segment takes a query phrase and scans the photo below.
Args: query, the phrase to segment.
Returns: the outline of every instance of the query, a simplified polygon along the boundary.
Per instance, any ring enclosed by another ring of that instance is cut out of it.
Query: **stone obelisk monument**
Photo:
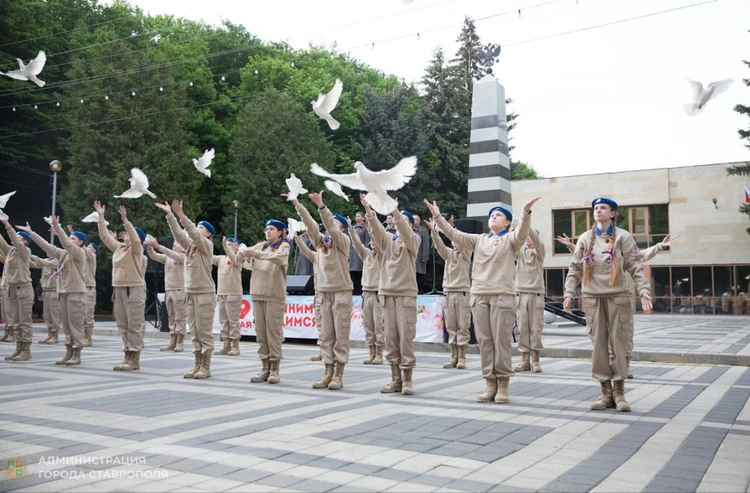
[[[511,184],[505,97],[504,87],[489,73],[474,84],[473,89],[467,209],[466,218],[482,221],[486,230],[488,210],[497,205],[501,205],[512,211]]]

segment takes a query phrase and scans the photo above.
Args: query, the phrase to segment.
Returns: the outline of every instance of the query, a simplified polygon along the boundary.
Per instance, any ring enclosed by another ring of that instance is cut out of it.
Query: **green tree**
[[[510,160],[511,178],[512,181],[521,180],[527,180],[543,178],[533,166],[527,163],[522,162],[518,161]]]
[[[322,180],[310,173],[310,164],[316,162],[328,170],[332,165],[331,145],[312,114],[293,100],[289,94],[271,88],[250,98],[238,116],[233,132],[234,138],[229,154],[229,164],[234,183],[226,196],[218,198],[222,207],[229,212],[233,200],[240,200],[238,237],[249,245],[262,240],[264,222],[269,218],[275,218],[285,222],[287,217],[297,218],[293,205],[280,196],[287,191],[285,180],[293,172],[310,192],[322,190]],[[345,204],[343,199],[327,194],[323,197],[332,210],[337,211]],[[232,231],[233,218],[227,215],[221,223],[223,232]],[[300,201],[317,216],[314,205],[306,198],[300,196]]]

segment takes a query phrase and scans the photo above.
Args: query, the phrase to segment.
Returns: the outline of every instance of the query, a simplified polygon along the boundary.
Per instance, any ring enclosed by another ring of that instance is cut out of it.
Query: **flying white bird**
[[[149,184],[147,177],[139,168],[132,168],[131,173],[132,177],[127,180],[130,182],[130,188],[122,194],[113,196],[116,198],[138,198],[145,194],[153,198],[157,196],[148,190]]]
[[[342,197],[348,202],[349,200],[348,196],[344,193],[339,183],[329,180],[323,181],[327,189],[336,195]]]
[[[288,229],[295,232],[296,233],[301,233],[301,232],[306,230],[306,227],[302,221],[299,221],[292,218],[287,218]]]
[[[329,126],[333,131],[340,127],[340,123],[330,115],[337,105],[343,89],[343,83],[338,79],[336,79],[333,89],[325,95],[319,93],[317,101],[312,101],[311,104],[316,115],[328,122]]]
[[[728,89],[732,82],[732,79],[727,79],[710,83],[705,90],[700,82],[687,79],[693,91],[693,98],[691,103],[684,105],[685,112],[690,116],[696,115],[701,113],[708,101],[715,98],[721,93]]]
[[[291,201],[292,200],[296,199],[299,195],[307,193],[307,190],[303,186],[301,180],[296,177],[294,173],[292,173],[289,178],[285,179],[289,192],[287,200]]]
[[[366,168],[362,162],[356,162],[354,166],[357,172],[350,174],[335,175],[327,172],[316,163],[311,164],[311,170],[313,174],[331,179],[346,187],[367,192],[365,199],[376,212],[385,215],[389,214],[397,208],[398,204],[387,192],[398,190],[406,184],[416,172],[417,156],[412,156],[400,160],[398,164],[391,169],[373,172]]]
[[[211,170],[207,169],[210,165],[215,156],[215,149],[213,148],[210,150],[206,150],[201,158],[197,159],[193,158],[193,164],[197,170],[205,175],[210,178],[211,176]]]
[[[7,203],[11,196],[12,196],[17,192],[15,191],[8,193],[1,196],[0,197],[0,219],[4,220],[8,220],[9,218],[2,210],[7,204]]]
[[[83,218],[81,221],[85,223],[94,223],[98,222],[99,218],[98,213],[95,211]],[[104,220],[105,226],[109,225],[108,221]]]
[[[37,57],[30,61],[28,65],[24,65],[22,59],[18,58],[19,70],[8,71],[3,74],[13,79],[24,81],[31,80],[40,87],[44,87],[46,83],[36,77],[41,73],[41,72],[46,62],[46,55],[44,51],[39,51]]]

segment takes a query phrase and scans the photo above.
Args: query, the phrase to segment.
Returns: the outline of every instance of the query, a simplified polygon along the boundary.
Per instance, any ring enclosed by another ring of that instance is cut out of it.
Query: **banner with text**
[[[314,296],[287,296],[286,301],[283,333],[285,338],[318,339],[313,301]],[[417,322],[415,342],[443,342],[444,320],[444,298],[440,296],[424,296],[417,297]],[[365,341],[365,334],[363,325],[362,304],[362,296],[353,296],[350,340]],[[244,294],[240,314],[240,325],[241,335],[255,336],[251,297]],[[217,309],[214,316],[213,327],[213,333],[218,335],[222,332]]]

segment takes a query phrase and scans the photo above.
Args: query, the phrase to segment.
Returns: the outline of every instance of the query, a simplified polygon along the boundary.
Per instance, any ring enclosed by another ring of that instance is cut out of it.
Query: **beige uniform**
[[[320,293],[321,303],[321,354],[326,365],[337,363],[344,364],[348,363],[349,353],[349,339],[351,322],[352,296],[353,285],[348,268],[348,260],[351,242],[347,234],[341,231],[330,210],[326,207],[319,210],[320,217],[329,235],[323,237],[317,224],[304,206],[298,205],[296,209],[304,223],[313,245],[316,249],[317,277],[316,293]]]
[[[529,234],[534,248],[530,248],[524,244],[518,254],[516,265],[517,319],[520,334],[518,344],[519,351],[523,353],[543,350],[542,333],[544,322],[545,290],[543,265],[546,251],[544,246],[535,230],[530,229]]]
[[[258,355],[261,360],[278,361],[282,360],[282,351],[284,316],[287,286],[287,271],[290,248],[288,242],[280,241],[276,246],[264,241],[252,246],[253,256],[245,264],[246,268],[252,271],[250,286],[250,295],[252,300],[256,337],[258,344]]]
[[[628,282],[624,272],[629,272],[635,283],[639,296],[650,295],[649,281],[644,276],[640,255],[632,235],[624,229],[616,228],[614,232],[614,252],[621,270],[614,286],[609,285],[611,267],[610,262],[612,237],[604,232],[598,235],[590,231],[583,234],[578,240],[565,283],[565,297],[575,297],[575,287],[581,282],[588,331],[592,336],[594,347],[592,354],[592,376],[600,382],[624,380],[627,375],[626,351],[633,329],[633,310]],[[583,262],[589,262],[593,267],[593,275],[591,281],[582,283],[583,277]],[[590,258],[584,258],[589,246],[593,240],[594,244]],[[610,360],[609,353],[611,348],[613,356]]]
[[[449,345],[467,346],[470,339],[471,313],[469,304],[471,283],[470,276],[471,251],[463,252],[456,248],[448,248],[443,241],[438,231],[434,227],[431,233],[436,250],[445,263],[443,282],[442,288],[445,296],[445,326],[449,336]]]
[[[32,342],[33,335],[32,326],[32,311],[34,299],[34,291],[32,285],[30,271],[30,264],[31,250],[23,244],[22,239],[11,226],[5,226],[12,245],[8,244],[4,239],[0,240],[0,250],[6,258],[4,268],[4,277],[7,285],[2,299],[7,300],[6,315],[9,319],[16,332],[16,341],[25,342]]]
[[[382,298],[378,293],[383,255],[378,253],[374,248],[368,248],[363,244],[354,228],[349,228],[349,234],[354,248],[363,263],[361,280],[362,290],[362,302],[363,324],[366,336],[366,342],[368,346],[383,347],[385,338],[385,321],[382,307],[384,303]]]
[[[239,340],[241,336],[239,323],[242,299],[242,262],[236,258],[233,253],[231,257],[227,248],[227,255],[213,256],[212,262],[218,269],[218,308],[222,340]]]
[[[85,275],[86,293],[86,311],[84,319],[84,330],[86,334],[92,334],[94,326],[95,316],[95,310],[97,298],[96,281],[97,258],[97,254],[86,249],[87,263],[87,267]]]
[[[416,364],[413,341],[416,335],[416,324],[417,314],[416,303],[418,291],[416,276],[416,261],[421,239],[413,230],[407,217],[403,214],[395,223],[397,234],[388,233],[371,210],[366,217],[371,229],[372,244],[383,250],[383,257],[378,289],[378,294],[382,297],[381,306],[384,311],[386,339],[386,359],[391,366],[398,365],[402,370],[414,368]]]
[[[314,298],[314,309],[316,329],[317,329],[319,334],[318,345],[321,343],[321,314],[320,310],[321,304],[321,297],[317,287],[317,274],[318,270],[317,261],[317,256],[316,252],[310,249],[302,240],[299,235],[295,235],[294,240],[301,254],[307,258],[311,263],[313,270],[313,280],[315,293]]]
[[[59,265],[55,273],[61,309],[61,321],[63,330],[66,336],[66,344],[75,349],[84,347],[84,320],[86,300],[85,272],[87,268],[85,248],[74,244],[59,225],[54,230],[63,248],[58,248],[50,244],[36,233],[31,233],[32,240],[43,249],[50,258],[57,258]]]
[[[451,227],[442,216],[435,218],[440,229],[462,252],[473,252],[472,286],[470,292],[470,306],[474,321],[475,333],[479,344],[483,378],[488,379],[514,376],[512,365],[512,333],[516,315],[515,260],[528,234],[530,227],[530,213],[522,213],[518,229],[504,234],[473,234],[465,233]]]
[[[5,267],[1,276],[0,274],[0,318],[5,328],[6,332],[10,332],[11,328],[6,312],[6,306],[8,301],[6,291],[7,285],[5,279]],[[0,252],[0,262],[5,263],[6,257]],[[8,335],[13,336],[12,332]]]
[[[41,269],[41,275],[40,282],[42,286],[43,317],[45,322],[49,329],[55,332],[59,331],[61,327],[61,314],[59,297],[57,291],[57,283],[53,275],[58,265],[57,258],[47,258],[43,259],[33,255],[31,257],[31,267],[37,269]]]
[[[186,334],[187,316],[184,274],[184,253],[179,253],[160,245],[160,253],[155,252],[153,248],[147,248],[148,256],[155,261],[164,264],[165,274],[165,303],[167,311],[170,334]]]
[[[185,287],[188,312],[188,318],[195,352],[205,353],[214,349],[214,343],[212,329],[214,314],[216,307],[216,287],[212,275],[213,242],[203,235],[191,221],[186,217],[180,219],[185,230],[181,228],[173,214],[169,212],[166,217],[172,233],[176,241],[186,249],[184,268]]]
[[[114,290],[113,298],[114,304],[114,314],[117,327],[123,342],[123,350],[138,352],[144,348],[143,336],[145,331],[145,301],[146,297],[143,247],[137,233],[128,219],[123,222],[130,241],[130,245],[126,245],[114,239],[109,233],[105,226],[104,219],[100,217],[98,224],[100,238],[107,248],[113,252],[112,263],[112,283]]]

